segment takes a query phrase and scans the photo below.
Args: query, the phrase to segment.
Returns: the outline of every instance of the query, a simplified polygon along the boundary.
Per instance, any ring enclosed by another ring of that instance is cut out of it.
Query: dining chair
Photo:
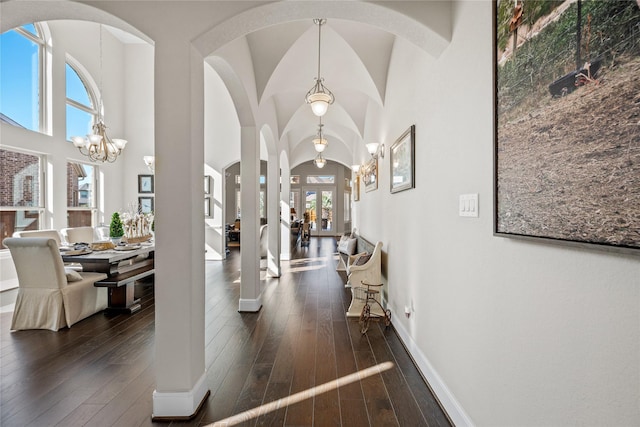
[[[95,242],[95,235],[94,228],[90,226],[84,226],[78,227],[65,228],[60,231],[64,239],[68,244],[72,245],[76,243],[87,243],[89,244]]]
[[[62,240],[60,232],[55,229],[46,229],[44,230],[35,230],[21,231],[17,231],[13,233],[12,237],[34,237],[53,238],[58,246],[60,246]]]
[[[17,272],[19,287],[10,330],[45,329],[56,331],[66,326],[70,327],[77,322],[106,308],[107,304],[107,289],[94,287],[94,282],[105,279],[107,275],[103,273],[79,272],[65,268],[55,239],[38,237],[5,238],[3,244],[9,249]]]

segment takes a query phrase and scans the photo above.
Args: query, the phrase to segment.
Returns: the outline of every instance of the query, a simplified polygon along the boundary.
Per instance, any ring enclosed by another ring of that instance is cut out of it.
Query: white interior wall
[[[122,61],[122,72],[124,76],[123,94],[124,132],[129,141],[122,159],[124,166],[122,204],[124,209],[129,203],[137,204],[139,196],[155,196],[152,194],[138,194],[138,175],[145,175],[154,174],[147,167],[143,160],[144,155],[155,155],[154,143],[155,139],[154,118],[154,47],[147,43],[131,43],[123,46]],[[109,223],[112,212],[106,212],[106,222]],[[110,136],[116,137],[115,133]]]
[[[108,224],[112,213],[124,209],[129,202],[137,199],[137,171],[130,160],[138,142],[135,134],[130,136],[125,125],[128,111],[125,105],[125,69],[132,76],[137,73],[141,74],[134,79],[139,82],[149,77],[148,70],[153,64],[147,64],[147,72],[133,65],[130,70],[124,56],[125,46],[106,29],[102,29],[102,49],[100,38],[100,26],[90,22],[63,20],[47,22],[52,32],[54,65],[53,74],[54,94],[53,113],[54,127],[50,143],[55,145],[41,148],[43,153],[48,153],[53,162],[51,180],[53,203],[52,212],[66,212],[66,182],[66,160],[72,160],[91,164],[88,158],[79,153],[72,143],[66,141],[65,86],[65,54],[69,54],[82,64],[105,95],[103,99],[107,132],[111,138],[121,137],[129,141],[121,157],[114,163],[95,163],[104,182],[109,182],[108,186],[102,187],[98,195],[101,201],[97,223]],[[141,124],[145,118],[153,115],[153,91],[147,91],[145,101],[139,106],[139,110],[152,110],[135,116]],[[60,229],[67,226],[65,213],[54,218],[52,228]],[[21,140],[21,146],[29,145],[29,140]],[[145,125],[152,126],[153,120]],[[144,171],[144,163],[140,170]],[[135,188],[135,193],[129,192]]]
[[[470,422],[480,425],[635,425],[640,419],[640,259],[636,256],[610,254],[601,251],[494,237],[492,233],[493,161],[493,106],[491,1],[460,1],[453,6],[453,40],[436,61],[401,40],[394,51],[385,114],[390,131],[387,147],[412,124],[416,123],[416,189],[390,195],[387,157],[381,167],[379,190],[362,194],[358,207],[358,228],[368,239],[383,241],[388,255],[388,275],[389,301],[395,324],[416,358],[459,425]],[[480,218],[464,218],[457,216],[459,194],[479,193]],[[404,314],[405,305],[414,308],[408,319]]]
[[[214,178],[214,189],[213,200],[215,205],[213,218],[206,220],[205,235],[207,250],[205,259],[212,260],[225,259],[225,235],[224,230],[225,214],[223,210],[226,193],[224,173],[226,167],[240,160],[240,126],[234,106],[228,91],[219,76],[209,64],[205,63],[204,68],[205,89],[204,104],[205,123],[204,127],[205,149],[205,168]],[[227,210],[234,211],[234,206],[226,206]]]

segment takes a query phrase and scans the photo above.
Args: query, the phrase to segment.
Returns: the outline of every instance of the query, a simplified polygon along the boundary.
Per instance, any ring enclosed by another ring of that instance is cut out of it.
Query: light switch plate
[[[473,194],[465,194],[459,196],[459,216],[466,217],[478,217],[479,213],[478,194],[477,193]]]

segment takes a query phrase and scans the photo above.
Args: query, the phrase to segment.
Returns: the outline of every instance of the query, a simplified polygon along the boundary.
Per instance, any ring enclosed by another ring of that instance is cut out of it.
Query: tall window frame
[[[98,184],[99,169],[95,164],[71,160],[67,160],[67,227],[95,226],[97,218]]]
[[[67,54],[65,68],[65,83],[66,115],[66,137],[67,141],[71,141],[72,136],[88,134],[92,132],[92,127],[97,121],[100,114],[99,107],[99,94],[95,83],[88,72],[79,62]],[[82,102],[84,97],[74,96],[69,90],[76,90],[78,85],[81,85],[84,91],[81,95],[86,95],[86,103]],[[79,123],[83,114],[87,117],[87,124],[85,129],[79,129],[82,127]],[[74,88],[70,88],[70,83],[74,84]],[[72,75],[67,74],[71,71]]]
[[[45,204],[45,177],[46,155],[3,146],[0,150],[0,162],[3,172],[0,178],[0,182],[5,189],[10,189],[10,193],[4,194],[0,204],[0,230],[1,238],[11,237],[15,231],[40,230],[44,224]]]
[[[37,71],[37,87],[36,106],[31,106],[32,110],[31,115],[37,117],[37,126],[27,125],[11,118],[11,115],[5,114],[5,110],[0,112],[3,117],[3,121],[12,125],[43,134],[51,134],[50,123],[51,110],[50,77],[51,73],[49,71],[51,63],[50,58],[51,54],[50,47],[50,33],[45,23],[36,22],[14,28],[3,33],[0,36],[4,36],[12,32],[20,36],[37,47],[37,65],[30,69]],[[2,85],[10,83],[3,80]],[[31,25],[33,28],[33,32],[28,29]],[[34,107],[37,111],[33,111]]]

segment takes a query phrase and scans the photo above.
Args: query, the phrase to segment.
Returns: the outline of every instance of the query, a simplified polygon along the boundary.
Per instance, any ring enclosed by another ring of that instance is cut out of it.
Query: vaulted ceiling
[[[280,147],[288,147],[292,159],[312,160],[315,154],[311,140],[317,135],[319,118],[314,115],[304,99],[306,93],[313,86],[318,68],[318,26],[311,20],[301,20],[271,26],[251,33],[234,41],[212,55],[227,60],[238,76],[244,76],[243,87],[249,99],[260,109],[274,109],[277,129],[273,129]],[[382,109],[385,99],[388,73],[396,36],[367,24],[337,19],[330,19],[322,26],[320,49],[320,71],[326,87],[335,94],[335,102],[323,118],[323,134],[330,144],[324,154],[327,158],[339,161],[347,165],[351,164],[355,146],[369,141],[363,141],[367,118],[372,109]],[[238,60],[238,54],[245,57]],[[216,60],[209,58],[210,64]]]

